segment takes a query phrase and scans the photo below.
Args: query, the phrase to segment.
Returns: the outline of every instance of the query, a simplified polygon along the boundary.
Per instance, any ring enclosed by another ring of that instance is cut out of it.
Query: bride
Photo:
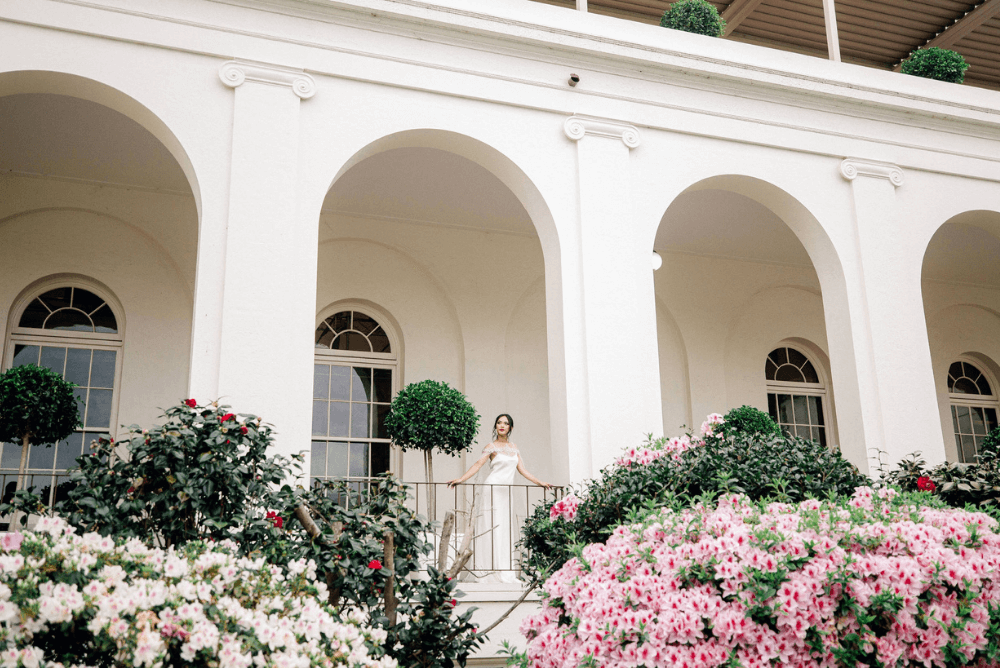
[[[484,448],[482,457],[461,477],[448,482],[449,487],[453,487],[471,478],[489,461],[491,471],[485,481],[482,517],[477,534],[487,533],[492,538],[477,541],[475,564],[495,572],[496,579],[501,582],[512,583],[517,581],[513,570],[511,556],[512,550],[511,531],[512,519],[510,507],[510,486],[514,483],[515,471],[536,485],[549,489],[553,486],[537,479],[525,469],[517,446],[508,440],[514,425],[512,417],[508,414],[501,414],[496,418],[493,429],[494,440]]]

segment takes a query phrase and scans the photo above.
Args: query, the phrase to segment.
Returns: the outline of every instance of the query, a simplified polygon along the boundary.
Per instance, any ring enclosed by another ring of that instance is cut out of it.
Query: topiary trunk
[[[434,483],[432,457],[432,450],[428,449],[424,450],[425,460],[425,475],[428,485],[427,499],[428,509],[428,520],[432,522],[436,521],[436,489]]]

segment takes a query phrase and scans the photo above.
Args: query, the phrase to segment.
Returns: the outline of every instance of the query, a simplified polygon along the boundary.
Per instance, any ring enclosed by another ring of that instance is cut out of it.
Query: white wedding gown
[[[474,558],[474,571],[487,581],[506,583],[518,583],[513,567],[511,529],[513,523],[509,485],[513,484],[519,460],[518,451],[513,447],[489,445],[484,450],[484,454],[495,453],[489,463],[490,471],[481,488],[481,502],[482,512],[478,522]]]

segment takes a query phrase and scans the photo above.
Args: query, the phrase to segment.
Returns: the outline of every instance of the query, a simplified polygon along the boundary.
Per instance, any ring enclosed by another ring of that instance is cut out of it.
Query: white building
[[[767,410],[770,396],[800,409],[782,421],[811,429],[867,472],[879,449],[892,461],[918,449],[930,463],[967,458],[996,412],[1000,376],[1000,96],[996,90],[942,83],[737,41],[709,38],[523,0],[8,0],[0,5],[0,313],[4,368],[28,359],[59,367],[89,392],[85,430],[156,422],[160,409],[187,397],[222,400],[276,424],[281,452],[310,451],[313,475],[363,474],[388,467],[409,480],[422,479],[419,457],[394,455],[378,437],[378,418],[394,390],[419,379],[443,380],[463,391],[483,413],[483,443],[496,413],[510,412],[528,469],[555,483],[582,482],[647,433],[674,435],[711,413],[748,403]],[[81,451],[84,435],[30,461],[31,473],[58,473]],[[458,475],[477,453],[463,461],[438,458],[438,480]],[[0,466],[7,477],[17,473],[18,450],[5,444]]]

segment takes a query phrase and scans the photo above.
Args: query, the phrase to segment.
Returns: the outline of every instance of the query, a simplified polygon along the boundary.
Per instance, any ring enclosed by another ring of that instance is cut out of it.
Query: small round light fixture
[[[663,263],[662,257],[655,251],[653,251],[651,261],[652,269],[655,271],[660,269]]]

